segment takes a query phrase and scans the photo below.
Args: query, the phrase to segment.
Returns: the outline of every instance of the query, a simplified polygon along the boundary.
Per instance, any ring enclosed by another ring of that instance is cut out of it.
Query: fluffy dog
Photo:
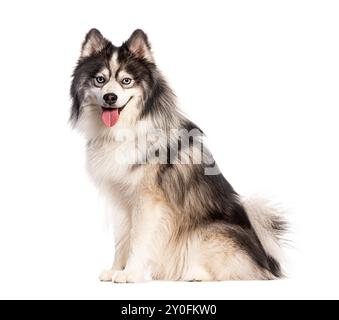
[[[115,46],[95,28],[88,32],[82,46],[80,58],[74,71],[71,92],[72,99],[71,120],[75,128],[81,131],[87,140],[87,156],[88,170],[92,179],[114,208],[115,242],[115,258],[112,268],[99,275],[101,280],[121,283],[143,281],[147,279],[198,281],[266,279],[275,279],[282,276],[280,261],[280,237],[285,228],[285,222],[274,209],[262,201],[242,200],[220,172],[203,141],[204,133],[178,110],[174,94],[157,68],[147,36],[142,30],[135,30],[130,38],[119,47]]]

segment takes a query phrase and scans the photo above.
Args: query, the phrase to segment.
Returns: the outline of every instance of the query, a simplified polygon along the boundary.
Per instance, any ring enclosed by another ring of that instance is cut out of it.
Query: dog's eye
[[[132,83],[132,79],[130,78],[126,78],[128,77],[124,78],[121,80],[121,82],[122,84],[126,86],[126,85],[130,85]]]
[[[105,78],[102,76],[97,76],[95,79],[96,83],[100,85],[104,83],[105,83]]]

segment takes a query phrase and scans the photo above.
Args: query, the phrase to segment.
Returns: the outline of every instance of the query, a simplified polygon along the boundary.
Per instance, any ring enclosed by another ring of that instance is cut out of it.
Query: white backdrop
[[[337,1],[271,1],[84,1],[13,1],[0,3],[0,92],[0,298],[177,298],[226,299],[245,298],[339,298],[338,254],[339,228],[338,183],[339,179],[338,122],[339,94],[339,5]],[[293,229],[293,249],[288,249],[290,278],[282,281],[266,282],[179,283],[158,282],[130,285],[102,284],[97,279],[99,272],[110,265],[113,253],[110,234],[104,227],[104,210],[97,192],[87,178],[85,168],[84,141],[67,123],[70,105],[69,90],[71,73],[79,53],[80,45],[86,32],[94,26],[116,44],[120,44],[136,28],[144,28],[152,42],[156,60],[179,97],[182,108],[207,134],[211,148],[226,177],[241,194],[259,194],[282,204],[287,208]]]

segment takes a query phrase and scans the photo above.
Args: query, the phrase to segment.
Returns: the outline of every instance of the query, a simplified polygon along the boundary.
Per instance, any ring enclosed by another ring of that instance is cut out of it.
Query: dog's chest
[[[90,176],[99,187],[106,187],[110,188],[115,185],[120,185],[126,188],[136,188],[138,185],[143,175],[142,170],[134,170],[133,165],[135,162],[135,150],[134,146],[131,142],[119,143],[121,144],[109,143],[90,143],[87,147],[87,166]]]

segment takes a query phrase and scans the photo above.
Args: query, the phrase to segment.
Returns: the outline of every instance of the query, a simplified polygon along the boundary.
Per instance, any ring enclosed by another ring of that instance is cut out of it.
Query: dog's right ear
[[[98,30],[94,28],[87,33],[84,41],[82,45],[81,55],[81,59],[92,55],[99,52],[103,49],[104,49],[107,43],[107,41],[102,35],[99,30]]]

